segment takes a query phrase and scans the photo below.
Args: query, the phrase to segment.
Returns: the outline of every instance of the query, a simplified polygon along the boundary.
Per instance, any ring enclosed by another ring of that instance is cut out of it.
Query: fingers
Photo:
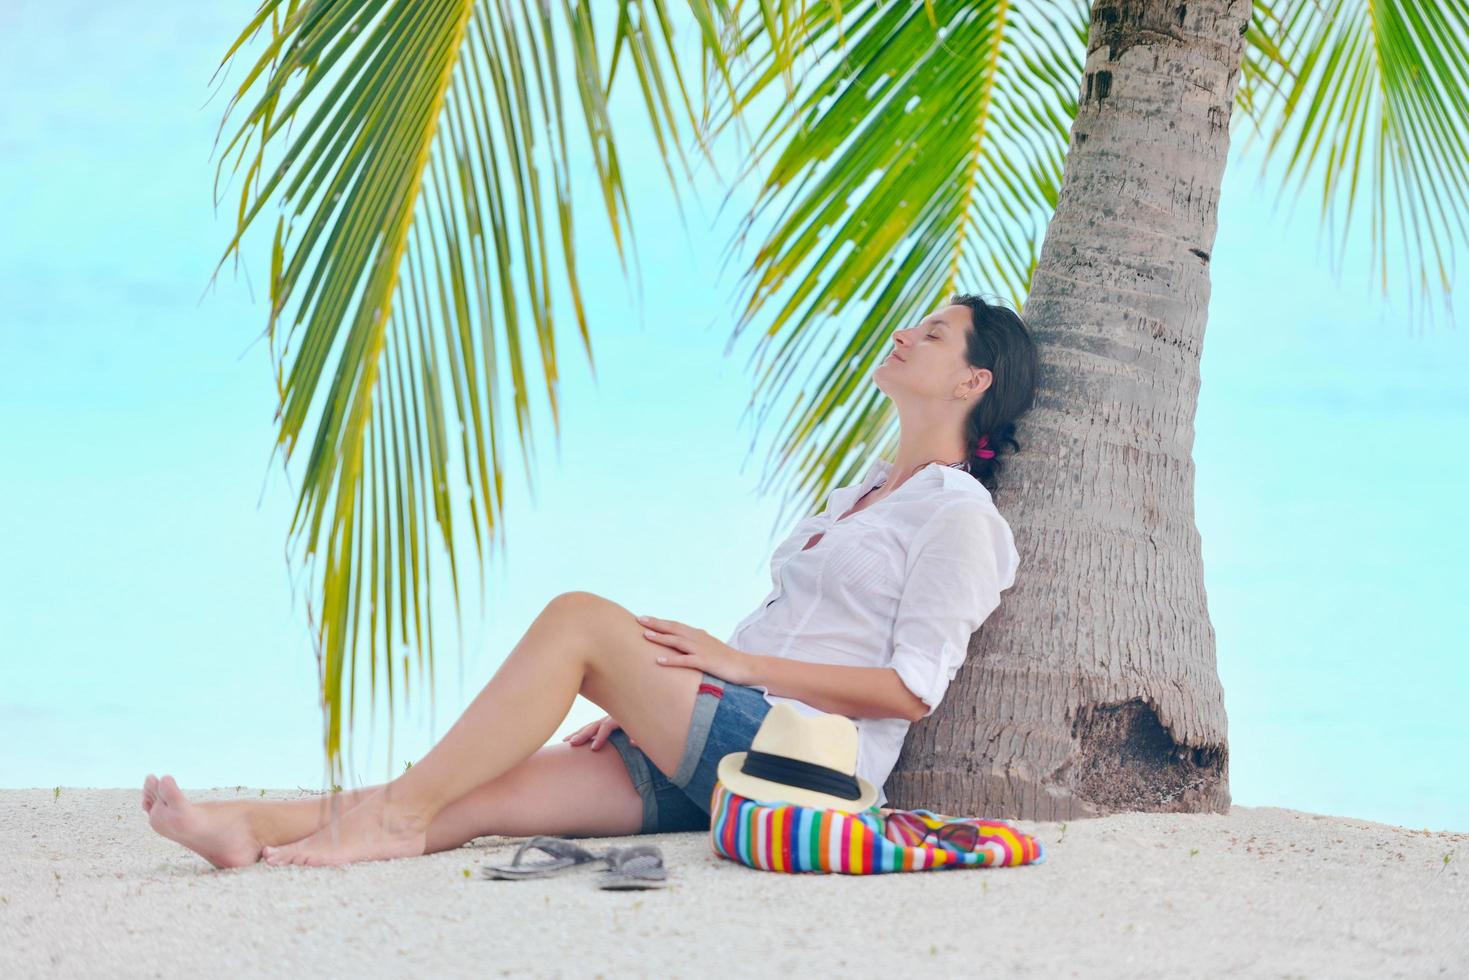
[[[606,742],[612,731],[622,726],[609,715],[597,721],[590,723],[577,731],[563,737],[564,741],[575,747],[591,738],[589,748],[594,751],[600,748]]]
[[[638,621],[645,627],[666,634],[682,635],[691,632],[690,627],[677,621],[648,616],[638,616]]]
[[[612,731],[621,726],[609,717],[600,722],[597,732],[592,741],[591,748],[594,750],[600,749],[601,745],[605,744]]]
[[[609,739],[612,732],[623,727],[609,715],[597,721],[593,722],[574,732],[563,737],[563,741],[573,746],[580,745],[590,739],[589,748],[594,751],[600,749]],[[637,742],[628,735],[628,742],[635,747]]]
[[[645,629],[645,636],[649,628],[660,633],[674,636],[692,638],[711,635],[704,630],[675,620],[665,619],[649,616],[637,616],[637,620]]]
[[[592,734],[599,722],[593,722],[564,737],[563,740],[574,746],[579,744]]]
[[[678,653],[685,653],[689,651],[690,638],[682,634],[660,632],[652,630],[644,630],[644,637],[650,641],[669,648]]]

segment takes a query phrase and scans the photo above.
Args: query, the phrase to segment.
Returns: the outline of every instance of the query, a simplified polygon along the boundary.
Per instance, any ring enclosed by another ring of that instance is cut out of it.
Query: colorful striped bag
[[[711,844],[715,855],[761,870],[795,873],[875,874],[979,866],[1017,866],[1044,862],[1046,849],[1039,840],[1000,821],[944,816],[928,810],[890,810],[874,806],[858,813],[773,802],[755,801],[732,792],[717,780],[711,798]]]

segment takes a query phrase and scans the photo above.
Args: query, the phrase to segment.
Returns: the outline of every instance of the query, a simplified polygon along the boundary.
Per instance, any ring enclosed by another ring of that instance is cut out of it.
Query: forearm
[[[754,679],[748,682],[752,686],[764,686],[774,695],[796,699],[821,710],[851,717],[879,718],[896,717],[911,719],[926,709],[922,701],[910,692],[893,669],[822,664],[782,657],[748,654],[752,658]]]

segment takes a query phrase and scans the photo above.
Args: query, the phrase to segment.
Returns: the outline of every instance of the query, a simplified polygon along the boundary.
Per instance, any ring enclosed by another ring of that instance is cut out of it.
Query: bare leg
[[[197,804],[206,811],[221,814],[240,812],[246,813],[252,834],[263,844],[273,844],[295,840],[307,835],[329,822],[332,817],[346,812],[386,784],[372,786],[292,800],[275,800],[207,801]]]
[[[508,772],[456,800],[437,815],[426,832],[426,854],[454,848],[486,835],[626,836],[640,832],[643,804],[616,749],[604,743],[596,749],[559,744],[545,746]],[[333,804],[339,813],[382,788],[375,786],[318,798],[283,801],[189,801],[170,775],[160,780],[150,775],[144,789],[143,806],[155,831],[190,848],[221,869],[256,863],[264,845],[280,845],[309,835],[330,821]]]
[[[441,740],[421,761],[337,819],[304,839],[283,847],[264,847],[263,854],[268,863],[334,864],[420,855],[427,850],[427,830],[447,805],[511,770],[550,740],[579,691],[612,714],[661,771],[672,773],[682,755],[701,671],[660,665],[655,660],[670,649],[645,638],[634,616],[620,605],[589,593],[573,592],[557,596],[535,620],[500,669]]]
[[[144,783],[142,804],[153,830],[195,851],[219,868],[252,864],[260,858],[262,845],[287,843],[310,834],[328,822],[334,813],[343,813],[379,789],[381,785],[305,799],[280,801],[189,801],[170,774],[160,779],[149,773]]]
[[[543,834],[573,837],[629,836],[641,832],[643,803],[615,747],[605,744],[597,749],[553,743],[542,748],[508,772],[466,794],[442,810],[428,827],[426,854],[456,848],[473,839],[487,835],[524,836]]]

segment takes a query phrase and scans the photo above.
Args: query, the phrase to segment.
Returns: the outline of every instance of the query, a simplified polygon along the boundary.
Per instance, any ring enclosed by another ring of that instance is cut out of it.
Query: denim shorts
[[[640,834],[707,830],[710,826],[709,808],[721,758],[730,753],[748,750],[771,704],[758,688],[730,683],[702,671],[702,680],[695,701],[688,737],[677,770],[670,776],[660,771],[640,748],[632,745],[623,729],[615,729],[608,739],[617,749],[643,802],[643,821]]]

